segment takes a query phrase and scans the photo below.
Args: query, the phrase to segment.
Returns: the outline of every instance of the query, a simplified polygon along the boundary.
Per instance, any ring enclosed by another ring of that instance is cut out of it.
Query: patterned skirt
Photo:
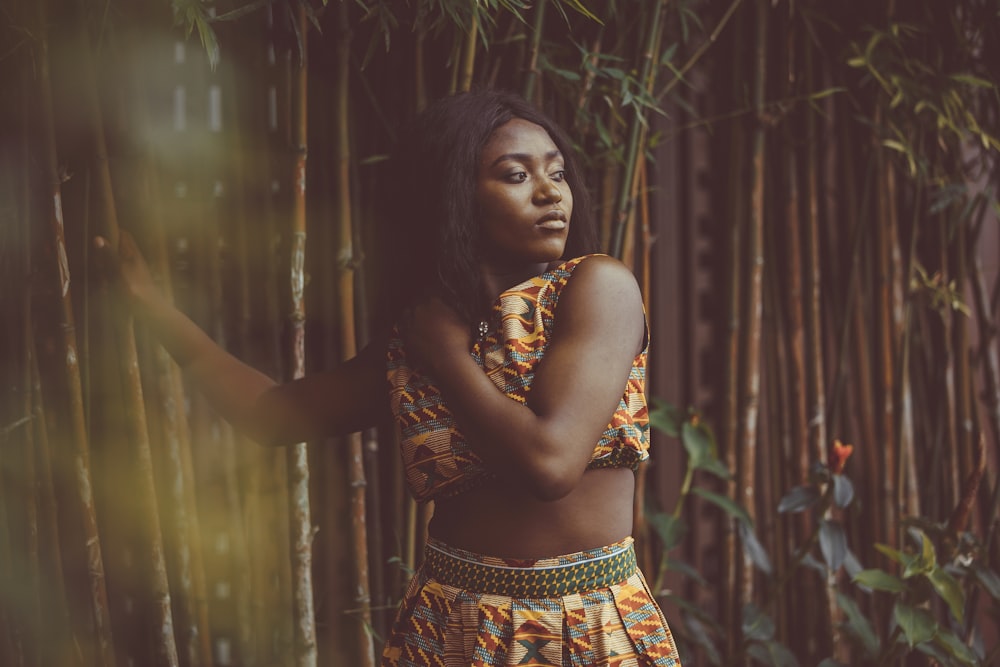
[[[608,546],[557,557],[529,561],[479,555],[429,540],[423,564],[410,582],[382,657],[382,667],[457,667],[510,665],[676,667],[681,666],[668,625],[636,564],[632,537]]]

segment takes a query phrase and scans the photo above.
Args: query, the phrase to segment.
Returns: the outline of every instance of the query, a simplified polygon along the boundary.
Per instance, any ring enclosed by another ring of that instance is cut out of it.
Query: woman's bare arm
[[[526,408],[499,391],[470,356],[468,326],[439,300],[417,308],[406,343],[417,342],[417,352],[438,382],[467,439],[490,466],[541,499],[558,499],[571,491],[583,476],[594,448],[622,396],[634,357],[639,351],[645,331],[641,295],[632,273],[616,259],[595,256],[577,266],[559,301],[553,337],[536,372]]]
[[[97,239],[98,250],[112,266],[134,314],[160,342],[215,409],[240,432],[261,444],[282,445],[360,430],[376,423],[386,407],[384,362],[380,353],[386,346],[371,345],[354,358],[330,370],[281,385],[221,348],[191,320],[165,300],[150,276],[148,268],[131,237],[122,233],[118,255],[114,256],[104,239]]]

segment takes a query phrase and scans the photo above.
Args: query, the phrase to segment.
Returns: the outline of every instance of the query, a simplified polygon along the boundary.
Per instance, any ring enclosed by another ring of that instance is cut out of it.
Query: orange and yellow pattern
[[[400,430],[402,454],[408,486],[416,499],[420,501],[454,495],[480,482],[489,472],[459,430],[439,390],[432,379],[410,366],[398,331],[393,331],[387,353],[387,375],[390,391],[390,405]],[[475,342],[470,353],[500,391],[519,403],[527,404],[535,372],[545,353],[553,332],[558,299],[575,269],[586,257],[569,260],[504,292],[494,304],[491,331],[482,340]],[[648,416],[645,390],[646,346],[635,358],[620,402],[600,440],[596,443],[590,467],[635,467],[648,457]]]
[[[611,545],[574,554],[529,562],[484,556],[430,541],[424,563],[411,582],[382,658],[382,667],[451,667],[515,665],[657,667],[680,667],[680,663],[670,631],[636,564],[631,538]],[[543,596],[520,595],[527,590],[548,594]]]

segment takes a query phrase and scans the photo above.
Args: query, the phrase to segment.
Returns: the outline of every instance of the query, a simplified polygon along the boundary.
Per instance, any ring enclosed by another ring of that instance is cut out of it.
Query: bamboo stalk
[[[308,23],[304,5],[297,4],[294,17],[301,42],[298,66],[292,68],[291,78],[293,111],[291,120],[292,150],[294,161],[292,177],[291,246],[290,281],[291,296],[290,331],[290,378],[297,379],[305,376],[305,285],[304,264],[306,248],[306,199],[308,55],[307,51]],[[312,583],[312,552],[313,530],[309,501],[309,474],[307,444],[300,443],[287,447],[287,462],[293,603],[293,647],[295,664],[300,667],[316,667],[317,652]]]
[[[875,227],[875,236],[877,281],[876,343],[879,378],[881,410],[879,416],[883,477],[880,500],[885,511],[885,527],[896,527],[892,534],[886,536],[891,546],[900,544],[901,537],[897,519],[897,508],[901,507],[897,492],[897,439],[895,429],[895,380],[894,375],[895,343],[891,318],[892,308],[892,232],[888,227],[893,223],[888,213],[884,178],[886,174],[885,157],[881,150],[876,149],[876,178],[880,186],[875,193],[877,217]],[[875,109],[876,126],[882,122],[883,114],[880,106]]]
[[[528,56],[528,60],[523,91],[524,98],[537,104],[540,102],[540,91],[538,83],[538,59],[544,22],[547,0],[538,0],[534,6],[534,22],[532,26],[532,33]]]
[[[819,186],[816,113],[807,109],[805,121],[806,136],[805,181],[806,189],[805,250],[807,258],[806,286],[807,385],[806,392],[810,406],[808,412],[809,456],[815,461],[826,462],[828,442],[825,384],[822,314],[822,268],[820,252]],[[846,663],[850,661],[850,644],[843,635],[842,626],[843,614],[837,601],[839,570],[828,569],[823,593],[829,626],[832,631],[832,654],[835,660]],[[816,84],[813,59],[814,49],[808,44],[805,49],[805,73],[806,89],[813,90]],[[829,520],[833,518],[832,512],[828,509],[823,519]]]
[[[725,349],[725,369],[722,426],[722,450],[727,469],[735,474],[738,469],[738,450],[740,380],[741,376],[740,352],[745,326],[742,308],[742,277],[744,273],[744,233],[746,210],[743,171],[746,142],[743,124],[733,124],[729,144],[730,148],[729,171],[727,178],[729,193],[727,200],[727,218],[730,222],[727,235],[729,278],[726,312]],[[722,540],[723,556],[723,624],[727,631],[726,641],[728,655],[734,655],[741,640],[741,633],[737,631],[741,622],[737,590],[738,549],[736,531],[730,522]],[[739,73],[745,32],[738,30],[731,56],[733,73]],[[734,97],[741,95],[742,83],[739,74],[734,74],[731,81]],[[729,484],[727,490],[728,495],[735,496],[735,485]]]
[[[38,107],[43,147],[44,174],[47,180],[52,208],[46,212],[48,231],[57,262],[58,276],[52,278],[61,297],[62,355],[64,362],[62,381],[66,383],[69,430],[71,434],[74,490],[79,506],[87,563],[90,609],[92,616],[97,661],[104,667],[115,667],[114,644],[109,611],[102,552],[91,485],[90,453],[84,414],[84,406],[76,340],[74,314],[70,290],[71,282],[65,247],[61,189],[54,130],[48,35],[44,1],[36,4],[38,27]]]
[[[341,310],[339,333],[342,359],[349,359],[357,354],[354,299],[354,271],[357,264],[353,246],[354,236],[351,203],[350,165],[351,155],[349,113],[349,71],[351,34],[347,29],[349,16],[347,6],[342,3],[339,14],[342,27],[337,40],[337,133],[336,142],[338,159],[336,163],[338,252],[337,262],[339,273],[339,299]],[[352,433],[347,438],[347,453],[350,496],[351,531],[354,550],[355,584],[355,608],[359,610],[356,622],[358,658],[362,667],[373,667],[375,663],[374,646],[368,630],[371,624],[371,606],[368,565],[364,457],[361,433]],[[467,63],[470,72],[474,45],[474,36],[469,39],[473,47]]]
[[[757,515],[755,486],[754,482],[757,458],[758,426],[761,375],[762,283],[764,269],[763,232],[765,209],[765,129],[763,121],[765,86],[768,7],[768,0],[758,0],[756,7],[755,74],[753,88],[754,105],[758,115],[752,138],[752,157],[749,218],[746,309],[747,313],[746,337],[743,347],[743,394],[739,437],[741,457],[737,472],[737,501],[743,506],[752,521]],[[752,602],[754,593],[753,562],[744,551],[738,584],[739,599],[742,604]]]

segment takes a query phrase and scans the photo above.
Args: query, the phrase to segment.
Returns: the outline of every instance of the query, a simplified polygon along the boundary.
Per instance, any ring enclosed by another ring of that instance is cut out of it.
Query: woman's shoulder
[[[638,283],[632,271],[618,259],[605,254],[590,254],[567,260],[557,267],[556,272],[561,268],[564,276],[564,290],[586,292],[595,292],[599,295],[605,293],[619,293],[623,291],[638,294]]]

